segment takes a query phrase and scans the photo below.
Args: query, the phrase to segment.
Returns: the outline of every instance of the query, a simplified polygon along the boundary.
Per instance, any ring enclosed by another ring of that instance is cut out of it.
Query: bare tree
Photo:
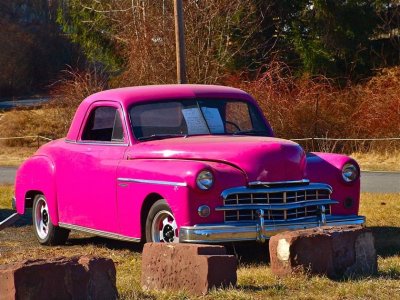
[[[116,42],[118,50],[125,59],[125,70],[118,79],[118,84],[129,85],[172,83],[176,82],[175,67],[175,52],[173,0],[112,0],[110,1],[86,1],[82,8],[101,14],[110,21],[112,28],[102,34],[109,34],[112,40]],[[185,32],[188,81],[192,83],[218,83],[225,76],[230,65],[238,55],[246,56],[246,51],[265,51],[265,44],[262,50],[253,45],[249,48],[249,43],[259,31],[265,16],[263,12],[257,9],[256,1],[250,0],[186,0],[184,4]],[[240,29],[246,34],[240,35],[234,33]],[[88,24],[88,26],[95,26],[95,24]]]

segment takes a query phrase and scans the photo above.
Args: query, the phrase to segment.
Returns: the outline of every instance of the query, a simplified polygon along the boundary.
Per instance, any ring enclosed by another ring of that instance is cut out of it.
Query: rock
[[[68,258],[64,257],[46,260],[42,259],[36,260],[28,260],[12,264],[4,265],[0,266],[0,300],[23,299],[28,299],[32,300],[39,299],[55,299],[59,300],[66,299],[117,299],[118,295],[116,287],[116,270],[113,262],[111,259],[89,256],[83,256]]]
[[[184,244],[147,243],[144,247],[142,257],[142,275],[141,282],[144,290],[184,290],[192,294],[199,295],[205,294],[214,287],[218,288],[222,287],[235,286],[237,281],[237,262],[235,257],[231,255],[226,255],[226,247],[220,246]]]
[[[286,276],[293,273],[300,272],[305,272],[311,274],[315,274],[326,275],[330,278],[338,278],[352,276],[368,276],[377,273],[377,257],[372,233],[369,229],[354,225],[349,226],[331,227],[327,226],[317,228],[294,231],[283,232],[272,237],[269,243],[271,266],[272,272],[279,276]]]

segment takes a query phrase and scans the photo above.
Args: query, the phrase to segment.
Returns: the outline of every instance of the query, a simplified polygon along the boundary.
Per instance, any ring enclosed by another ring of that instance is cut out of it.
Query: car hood
[[[181,138],[183,137],[143,142],[137,144],[132,147],[127,154],[129,159],[189,159],[205,161],[216,161],[229,164],[243,171],[247,177],[249,182],[258,181],[268,182],[279,181],[300,180],[304,178],[306,159],[303,149],[296,143],[286,140],[269,137],[239,136],[190,136],[192,137]]]

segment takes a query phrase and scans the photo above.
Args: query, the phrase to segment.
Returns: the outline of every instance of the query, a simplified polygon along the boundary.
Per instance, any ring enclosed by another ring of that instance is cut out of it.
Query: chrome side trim
[[[290,192],[314,190],[328,190],[331,194],[333,190],[330,185],[321,183],[310,183],[309,185],[301,186],[286,186],[278,187],[258,188],[246,187],[244,186],[240,187],[236,187],[224,190],[221,195],[225,200],[229,195],[236,194],[240,194],[263,193],[269,193]]]
[[[229,223],[203,224],[192,226],[184,226],[180,228],[179,237],[180,242],[206,243],[210,244],[215,243],[249,241],[256,241],[259,237],[259,230],[261,229],[256,227],[261,225],[257,222],[249,222],[247,223]],[[279,224],[265,220],[263,226],[262,235],[263,233],[263,238],[268,239],[274,235],[283,231],[294,230],[298,230],[310,228],[315,228],[321,226],[321,221],[316,218],[312,218],[302,222],[297,220],[293,221],[280,222]],[[326,226],[357,225],[365,225],[365,217],[363,216],[349,215],[351,216],[326,216]]]
[[[72,230],[75,230],[107,238],[131,242],[140,242],[140,238],[134,238],[122,235],[104,231],[89,228],[81,226],[70,224],[59,222],[59,227]]]
[[[92,141],[78,141],[66,139],[64,139],[64,142],[72,144],[85,145],[89,145],[108,146],[128,146],[130,145],[124,142],[110,142],[98,141],[100,142]]]
[[[214,209],[217,211],[226,211],[247,210],[255,210],[259,209],[266,210],[282,210],[295,209],[302,208],[310,206],[315,206],[324,205],[337,204],[340,202],[330,199],[321,199],[317,200],[313,200],[301,201],[290,203],[266,204],[239,204],[231,205],[219,206]]]
[[[301,179],[303,180],[290,181],[286,181],[268,182],[257,181],[249,182],[248,185],[251,186],[257,186],[264,185],[268,186],[285,185],[306,185],[310,183],[311,182],[307,179]]]
[[[123,182],[143,183],[150,184],[164,185],[175,186],[186,187],[188,183],[184,182],[175,182],[169,181],[151,180],[144,179],[128,178],[117,178],[118,181]]]

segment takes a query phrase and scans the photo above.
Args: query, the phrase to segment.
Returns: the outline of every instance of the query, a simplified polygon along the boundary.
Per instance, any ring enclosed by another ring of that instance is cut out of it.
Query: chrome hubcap
[[[49,229],[49,225],[50,219],[49,221],[48,207],[46,201],[42,198],[41,198],[37,201],[35,209],[35,228],[37,233],[40,238],[41,239],[45,239],[48,235]]]
[[[154,218],[152,224],[152,241],[154,242],[175,243],[179,243],[178,232],[178,228],[175,220],[173,216],[170,212],[164,210],[157,213]]]

